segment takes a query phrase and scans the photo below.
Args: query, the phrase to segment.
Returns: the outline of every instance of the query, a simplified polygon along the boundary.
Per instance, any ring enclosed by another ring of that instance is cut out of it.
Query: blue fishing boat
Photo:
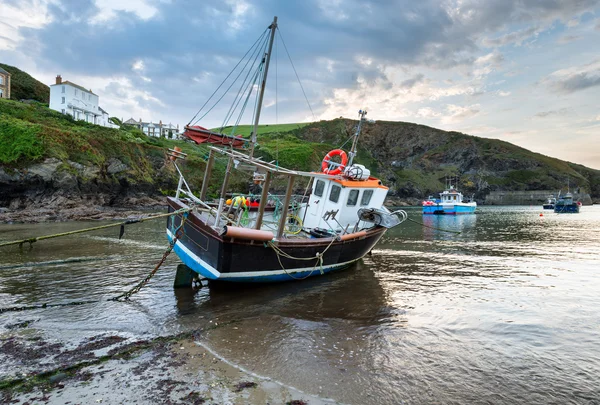
[[[562,197],[559,196],[558,200],[555,205],[554,210],[555,213],[579,213],[581,204],[580,202],[575,202],[573,199],[573,195],[569,192]]]
[[[461,193],[450,184],[449,187],[440,194],[440,198],[436,199],[437,198],[430,197],[422,203],[423,209],[423,214],[445,215],[471,214],[475,213],[477,203],[471,199],[464,198],[462,193]]]

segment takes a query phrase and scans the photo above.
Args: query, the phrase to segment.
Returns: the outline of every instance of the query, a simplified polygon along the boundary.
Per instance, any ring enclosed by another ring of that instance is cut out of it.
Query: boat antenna
[[[365,110],[359,110],[358,114],[359,114],[360,117],[359,122],[354,135],[353,143],[351,149],[349,153],[349,160],[347,166],[347,167],[351,167],[353,162],[354,157],[356,156],[357,152],[358,139],[361,131],[363,121],[365,121],[365,116],[367,115],[367,111]]]
[[[253,155],[256,142],[258,126],[260,115],[266,84],[268,74],[268,70],[271,56],[275,33],[277,28],[277,16],[275,16],[273,21],[269,28],[271,30],[270,35],[269,43],[265,61],[265,67],[264,71],[263,78],[261,85],[259,97],[256,109],[255,118],[253,129],[251,137],[251,145],[249,153],[251,159]]]

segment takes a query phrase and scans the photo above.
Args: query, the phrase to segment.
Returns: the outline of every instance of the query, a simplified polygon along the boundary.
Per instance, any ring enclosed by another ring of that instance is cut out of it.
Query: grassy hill
[[[38,81],[28,74],[15,67],[0,63],[0,67],[11,73],[11,100],[32,99],[42,103],[48,104],[49,100],[50,90],[48,86]]]
[[[289,124],[273,124],[259,125],[257,133],[258,135],[268,133],[280,133],[289,132],[293,130],[299,129],[310,124],[306,123],[291,123]],[[253,125],[240,125],[236,127],[234,135],[241,135],[245,137],[249,137],[253,129]],[[230,133],[233,128],[232,126],[227,126],[223,128],[222,133],[230,135]],[[214,128],[213,131],[219,131],[221,128]]]
[[[60,188],[67,184],[80,192],[103,190],[112,193],[124,193],[136,190],[148,193],[169,193],[176,187],[177,177],[172,165],[165,165],[165,149],[179,145],[188,155],[188,159],[181,165],[189,182],[196,191],[201,187],[208,147],[187,142],[149,137],[133,128],[112,129],[89,124],[51,110],[40,104],[27,104],[0,99],[0,183],[10,177],[10,187],[1,184],[5,196],[27,191],[27,187],[41,187],[35,179],[14,181],[17,172],[26,177],[30,166],[44,164],[49,158],[60,163],[46,188]],[[503,141],[481,138],[410,123],[381,121],[364,126],[356,162],[364,164],[390,187],[390,196],[422,198],[443,190],[445,176],[459,176],[459,186],[466,194],[474,193],[480,198],[495,190],[557,190],[566,185],[568,179],[572,188],[581,188],[597,200],[600,196],[600,171],[532,152]],[[309,124],[261,125],[256,155],[267,161],[278,161],[281,166],[307,171],[318,170],[323,157],[328,151],[346,143],[347,150],[357,122],[346,118]],[[210,194],[216,194],[226,166],[226,159],[219,157],[214,172]],[[235,172],[231,186],[247,187],[248,173]],[[114,173],[115,161],[127,169]],[[243,126],[238,133],[251,127]]]

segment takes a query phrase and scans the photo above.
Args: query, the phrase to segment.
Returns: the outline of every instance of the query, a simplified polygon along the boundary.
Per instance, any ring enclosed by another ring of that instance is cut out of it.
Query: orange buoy
[[[539,216],[542,217],[544,216],[543,213],[540,213]]]

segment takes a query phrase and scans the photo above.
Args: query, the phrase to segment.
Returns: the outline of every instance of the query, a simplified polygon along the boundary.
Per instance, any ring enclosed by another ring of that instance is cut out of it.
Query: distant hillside
[[[47,104],[49,103],[50,90],[48,86],[38,81],[28,74],[15,67],[0,63],[0,67],[11,73],[11,99],[13,100],[32,99]]]
[[[390,188],[391,196],[423,198],[442,190],[446,176],[460,176],[459,186],[465,194],[475,193],[476,197],[483,198],[491,191],[552,190],[565,189],[568,181],[572,190],[580,188],[596,199],[600,198],[600,171],[533,152],[504,141],[471,136],[456,132],[449,132],[413,123],[380,121],[363,126],[357,162],[365,164],[379,175]],[[322,121],[291,131],[296,137],[310,142],[340,145],[353,134],[357,121],[345,119],[336,119],[331,121]]]

